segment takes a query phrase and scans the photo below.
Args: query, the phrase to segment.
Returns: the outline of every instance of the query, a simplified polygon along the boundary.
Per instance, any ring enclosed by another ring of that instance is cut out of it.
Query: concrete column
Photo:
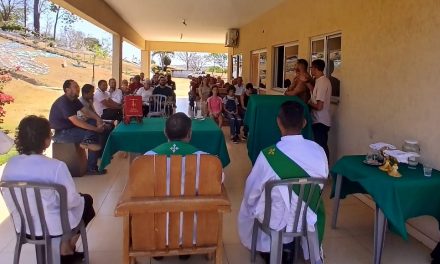
[[[113,41],[112,62],[112,77],[115,78],[118,85],[117,85],[119,88],[122,80],[122,39],[120,35],[114,34],[113,35]]]
[[[232,70],[233,72],[233,63],[232,56],[234,55],[233,53],[233,49],[234,48],[230,47],[228,49],[228,64],[227,75],[227,79],[228,83],[232,78],[233,74]]]
[[[141,72],[144,72],[145,76],[145,78],[150,78],[150,63],[151,65],[150,56],[150,49],[144,49],[146,50],[141,50]]]

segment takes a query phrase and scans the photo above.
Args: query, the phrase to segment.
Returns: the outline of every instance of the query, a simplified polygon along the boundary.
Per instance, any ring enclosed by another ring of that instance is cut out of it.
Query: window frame
[[[278,67],[278,48],[283,47],[284,52],[283,65],[283,86],[284,86],[284,82],[286,74],[284,73],[286,73],[285,68],[286,70],[286,48],[291,47],[297,46],[298,50],[297,59],[299,58],[299,41],[293,41],[295,42],[290,42],[277,45],[273,46],[274,55],[273,66],[273,75],[272,86],[273,88],[282,89],[286,90],[289,87],[282,87],[278,87],[277,83],[278,81],[277,77]]]
[[[262,87],[260,87],[260,65],[261,55],[262,53],[266,53],[266,81],[267,79],[267,59],[268,53],[266,48],[262,48],[264,49],[260,49],[251,51],[251,63],[250,78],[249,78],[256,89],[266,89],[267,87],[267,81],[264,88]],[[256,78],[258,83],[256,84],[253,83],[254,76],[253,75],[254,69],[251,67],[253,67],[252,60],[253,55],[255,55],[258,54],[258,59],[257,74],[257,78]]]

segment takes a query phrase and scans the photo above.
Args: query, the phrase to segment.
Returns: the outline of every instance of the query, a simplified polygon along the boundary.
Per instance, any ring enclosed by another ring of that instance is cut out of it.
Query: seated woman
[[[223,108],[222,106],[223,102],[221,97],[218,96],[218,87],[213,85],[212,89],[212,93],[213,95],[207,99],[208,108],[209,116],[218,124],[221,129],[222,125],[223,119],[222,116],[222,112]]]
[[[39,117],[32,115],[22,119],[18,127],[15,140],[16,148],[20,155],[11,158],[5,166],[1,180],[4,181],[26,181],[53,184],[60,184],[65,186],[67,192],[68,214],[71,227],[76,228],[82,219],[86,225],[92,220],[95,215],[93,207],[93,200],[91,196],[87,194],[80,194],[76,191],[75,184],[65,163],[58,160],[46,157],[43,153],[45,149],[49,147],[51,140],[51,134],[49,121],[43,117]],[[83,258],[83,254],[75,251],[75,245],[80,235],[76,235],[68,241],[64,241],[61,246],[61,263],[72,263]],[[59,213],[45,214],[48,225],[49,233],[54,236],[60,235],[62,231],[59,218]],[[44,207],[46,212],[53,212],[53,210],[60,207],[59,200],[52,197],[43,195],[42,198]],[[12,214],[13,219],[19,219],[18,212],[10,209],[15,208],[11,197],[5,195],[5,201]],[[35,226],[40,226],[38,218],[34,218]],[[37,235],[42,235],[41,230],[36,230]]]

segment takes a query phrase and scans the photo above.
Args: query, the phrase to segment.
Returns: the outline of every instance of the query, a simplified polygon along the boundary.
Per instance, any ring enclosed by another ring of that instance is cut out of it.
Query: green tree
[[[152,52],[152,54],[153,58],[154,56],[158,56],[159,58],[160,66],[163,68],[165,66],[164,61],[165,56],[168,56],[170,60],[171,58],[174,54],[174,52],[166,51],[156,51]]]
[[[221,72],[223,76],[223,74],[225,71],[227,67],[228,59],[227,54],[221,53],[212,53],[209,55],[209,59],[214,63],[214,66],[218,65],[222,70]]]
[[[171,59],[170,56],[166,55],[163,58],[162,65],[163,63],[163,70],[166,71],[168,67],[171,63]]]
[[[0,0],[0,17],[4,22],[13,21],[17,18],[19,10],[20,11],[21,11],[19,7],[21,4],[21,0]]]
[[[66,27],[70,27],[73,24],[78,21],[79,17],[72,13],[62,8],[58,5],[51,3],[49,9],[56,14],[55,17],[54,27],[53,34],[53,39],[56,39],[56,34],[58,22],[61,19]]]

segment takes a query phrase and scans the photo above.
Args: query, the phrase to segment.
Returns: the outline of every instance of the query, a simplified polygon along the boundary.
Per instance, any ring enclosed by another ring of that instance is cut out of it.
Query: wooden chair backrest
[[[196,246],[212,246],[217,244],[218,226],[221,216],[218,211],[209,206],[205,208],[203,204],[206,199],[218,197],[222,194],[222,166],[220,160],[214,156],[201,154],[203,155],[189,155],[184,157],[176,155],[168,157],[161,155],[153,155],[141,156],[134,160],[130,168],[129,179],[124,194],[123,200],[142,201],[150,206],[148,210],[144,211],[131,210],[130,215],[130,229],[132,246],[132,250],[159,250],[185,248],[192,248]],[[185,198],[189,199],[181,202]]]

